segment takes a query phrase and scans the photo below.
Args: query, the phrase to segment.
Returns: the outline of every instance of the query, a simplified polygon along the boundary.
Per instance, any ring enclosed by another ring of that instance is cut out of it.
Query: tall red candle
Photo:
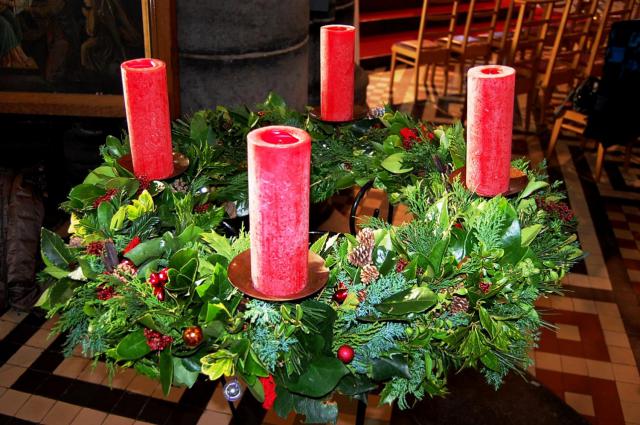
[[[353,118],[354,94],[354,83],[355,27],[346,25],[328,25],[321,27],[320,38],[321,85],[320,102],[321,116],[322,120],[339,122],[348,121]]]
[[[167,85],[166,66],[164,62],[156,59],[142,58],[127,61],[121,64],[122,79],[133,167],[136,176],[144,176],[150,179],[162,179],[170,176],[173,171],[173,160]]]
[[[488,65],[471,68],[468,73],[467,126],[466,181],[467,187],[482,196],[495,196],[508,190],[509,184],[512,140],[512,131],[514,104],[515,70],[511,67],[496,65]]]
[[[248,166],[251,249],[251,274],[254,287],[264,294],[274,296],[285,296],[294,294],[304,289],[307,279],[309,215],[310,163],[311,149],[311,140],[309,134],[298,128],[283,126],[271,126],[254,130],[248,134]]]

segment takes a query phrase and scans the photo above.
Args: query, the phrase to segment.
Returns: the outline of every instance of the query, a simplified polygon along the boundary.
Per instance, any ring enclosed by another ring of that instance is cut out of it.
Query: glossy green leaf
[[[160,352],[159,366],[160,372],[160,380],[164,396],[168,396],[170,392],[174,374],[174,366],[173,359],[171,355],[171,349],[168,347]]]
[[[57,234],[42,227],[41,232],[41,255],[44,262],[47,266],[55,266],[62,269],[68,269],[71,262],[74,262],[74,256],[65,244],[63,240]]]
[[[110,166],[100,166],[90,172],[84,180],[83,184],[98,185],[102,184],[111,178],[116,177],[116,173],[114,168]]]
[[[113,216],[115,212],[115,207],[109,202],[103,202],[98,206],[97,213],[98,223],[101,229],[110,230],[111,226],[111,221]]]
[[[65,270],[55,266],[48,266],[44,268],[43,272],[48,274],[53,277],[57,279],[61,279],[68,276],[71,273],[67,270]]]
[[[395,354],[388,357],[384,357],[373,359],[370,368],[370,375],[374,381],[385,381],[394,377],[403,377],[409,379],[411,378],[411,373],[409,369],[407,357],[405,355]]]
[[[183,248],[172,255],[169,261],[169,267],[177,270],[181,270],[183,266],[185,266],[189,262],[194,259],[196,259],[198,254],[196,250],[191,248]]]
[[[365,375],[357,374],[346,374],[341,380],[337,387],[337,391],[344,395],[353,396],[375,390],[379,385]]]
[[[67,278],[63,278],[50,286],[43,292],[36,304],[36,306],[48,310],[57,305],[65,303],[73,294],[73,290],[78,284]]]
[[[387,298],[381,303],[376,306],[376,309],[384,313],[394,315],[404,315],[410,313],[416,313],[424,311],[437,303],[437,295],[432,291],[426,287],[414,287],[409,289],[402,291]]]
[[[126,254],[124,256],[134,262],[134,264],[139,265],[150,259],[161,257],[165,250],[165,246],[166,244],[164,240],[158,238],[143,242],[138,245]]]
[[[305,423],[322,423],[326,424],[331,423],[335,424],[338,416],[338,404],[334,401],[326,401],[301,397],[296,398],[295,408],[296,412],[305,416]]]
[[[195,383],[200,373],[200,364],[194,362],[189,358],[184,358],[172,357],[173,367],[173,385],[180,386],[184,386],[191,388]],[[192,370],[193,364],[197,364],[197,370]]]
[[[541,224],[535,224],[525,228],[521,230],[521,246],[526,247],[530,245],[538,234],[539,234],[543,227]]]
[[[88,205],[100,196],[106,192],[104,190],[92,184],[81,184],[76,186],[70,191],[69,196],[70,199],[74,199],[80,201],[84,205]]]
[[[404,153],[399,152],[390,155],[382,161],[381,166],[385,169],[392,173],[397,174],[408,173],[406,172],[412,171],[413,167],[405,168],[402,167],[402,162],[404,157]]]
[[[309,397],[323,397],[332,391],[337,385],[341,378],[349,372],[342,362],[334,357],[325,357],[324,356],[314,358],[305,369],[304,373],[295,381],[287,383],[287,388],[291,391]]]
[[[142,329],[138,329],[124,337],[119,343],[116,348],[116,355],[121,360],[135,360],[140,358],[151,352],[151,350],[147,343],[146,338]]]
[[[548,183],[544,181],[534,180],[530,180],[524,190],[520,193],[519,198],[522,199],[526,198],[536,191],[549,186],[549,183]]]

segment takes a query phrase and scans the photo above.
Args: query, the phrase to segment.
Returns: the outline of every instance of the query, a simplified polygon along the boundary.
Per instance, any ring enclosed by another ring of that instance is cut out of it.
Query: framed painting
[[[144,56],[160,59],[167,62],[169,94],[172,117],[179,115],[178,83],[175,26],[175,0],[0,0],[0,113],[104,117],[125,117],[119,64],[126,60]]]

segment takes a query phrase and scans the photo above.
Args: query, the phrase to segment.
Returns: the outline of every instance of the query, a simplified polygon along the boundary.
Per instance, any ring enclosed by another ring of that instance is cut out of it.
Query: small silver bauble
[[[234,379],[224,385],[223,389],[223,393],[226,400],[232,402],[236,401],[240,399],[242,395],[242,388],[240,384],[237,379]]]

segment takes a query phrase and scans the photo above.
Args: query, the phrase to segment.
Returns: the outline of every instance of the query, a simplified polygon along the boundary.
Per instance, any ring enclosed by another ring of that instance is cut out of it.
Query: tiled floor
[[[544,329],[539,347],[531,354],[537,364],[530,371],[535,378],[595,425],[617,424],[640,425],[640,378],[637,365],[640,359],[640,193],[640,167],[633,162],[629,170],[624,170],[621,153],[608,154],[602,181],[596,184],[591,176],[595,158],[592,151],[583,152],[576,137],[564,135],[550,163],[550,177],[565,180],[570,203],[580,220],[579,237],[589,256],[565,280],[566,295],[540,300],[539,307],[547,321],[555,330]],[[221,391],[221,385],[201,379],[192,389],[175,389],[168,398],[163,398],[157,383],[127,370],[119,372],[110,384],[105,369],[100,363],[95,365],[77,355],[66,360],[60,352],[61,338],[48,338],[52,323],[35,314],[25,315],[10,311],[0,317],[0,425],[34,423],[57,424],[205,424],[249,423],[290,424],[299,423],[301,419],[292,416],[283,422],[271,412],[265,414],[252,398],[246,397],[236,403],[240,413],[234,420]],[[427,103],[424,88],[420,89],[419,102],[411,102],[412,90],[407,90],[411,73],[402,69],[396,75],[394,101],[400,110],[437,122],[451,122],[461,114],[464,98],[457,96],[435,97],[431,92]],[[513,152],[528,156],[534,162],[542,160],[546,142],[530,133],[515,131]],[[371,74],[368,95],[370,106],[382,105],[387,99],[389,73],[381,71]],[[366,425],[388,424],[392,416],[390,407],[377,407],[376,395],[370,397]],[[340,424],[354,424],[356,405],[348,400],[340,400],[341,408]],[[335,231],[348,231],[345,219],[349,212],[339,208],[328,220]],[[374,193],[364,201],[364,210],[377,209],[379,200]],[[398,209],[395,216],[396,221],[402,219],[403,210]],[[456,87],[455,76],[450,87]]]

